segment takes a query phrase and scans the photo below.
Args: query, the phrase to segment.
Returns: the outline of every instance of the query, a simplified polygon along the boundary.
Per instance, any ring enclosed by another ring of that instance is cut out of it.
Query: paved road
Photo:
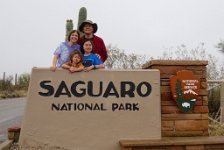
[[[16,98],[14,99],[0,100],[0,142],[6,140],[7,138],[7,129],[8,127],[19,126],[19,127],[21,126],[22,118],[24,113],[26,101],[26,98]]]

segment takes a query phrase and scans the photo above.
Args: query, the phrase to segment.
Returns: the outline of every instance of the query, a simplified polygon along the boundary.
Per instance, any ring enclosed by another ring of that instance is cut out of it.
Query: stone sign
[[[119,150],[119,141],[122,139],[161,139],[161,121],[160,98],[160,74],[158,70],[135,70],[131,71],[107,70],[95,70],[88,72],[79,72],[71,74],[66,70],[56,70],[56,72],[52,72],[48,69],[33,68],[31,76],[31,80],[28,95],[27,105],[23,121],[20,139],[20,145],[23,147],[60,147],[64,149],[79,150]]]

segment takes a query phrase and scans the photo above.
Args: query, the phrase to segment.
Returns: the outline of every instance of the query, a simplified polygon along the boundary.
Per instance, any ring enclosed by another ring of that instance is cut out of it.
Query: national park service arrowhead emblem
[[[177,76],[171,76],[170,78],[170,82],[172,95],[174,99],[177,103],[182,112],[186,113],[191,111],[192,107],[193,108],[200,91],[200,78],[193,76],[193,75],[192,71],[184,70],[177,72]]]

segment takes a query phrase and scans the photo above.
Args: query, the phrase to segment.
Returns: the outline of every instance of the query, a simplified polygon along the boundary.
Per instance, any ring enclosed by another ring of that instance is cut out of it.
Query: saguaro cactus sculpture
[[[69,18],[66,22],[66,39],[64,40],[67,40],[68,36],[68,35],[73,29],[73,22],[70,18],[70,21]]]
[[[83,32],[79,31],[79,27],[81,23],[87,19],[87,9],[85,7],[81,7],[83,8],[80,8],[79,13],[78,23],[77,28],[80,34],[81,35],[83,34],[81,33]]]

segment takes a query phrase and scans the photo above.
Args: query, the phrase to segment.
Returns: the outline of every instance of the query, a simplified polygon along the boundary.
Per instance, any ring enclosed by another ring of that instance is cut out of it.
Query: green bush
[[[16,85],[16,89],[23,90],[28,90],[30,79],[30,75],[31,74],[25,73],[21,75],[20,75],[18,79],[18,84]]]

